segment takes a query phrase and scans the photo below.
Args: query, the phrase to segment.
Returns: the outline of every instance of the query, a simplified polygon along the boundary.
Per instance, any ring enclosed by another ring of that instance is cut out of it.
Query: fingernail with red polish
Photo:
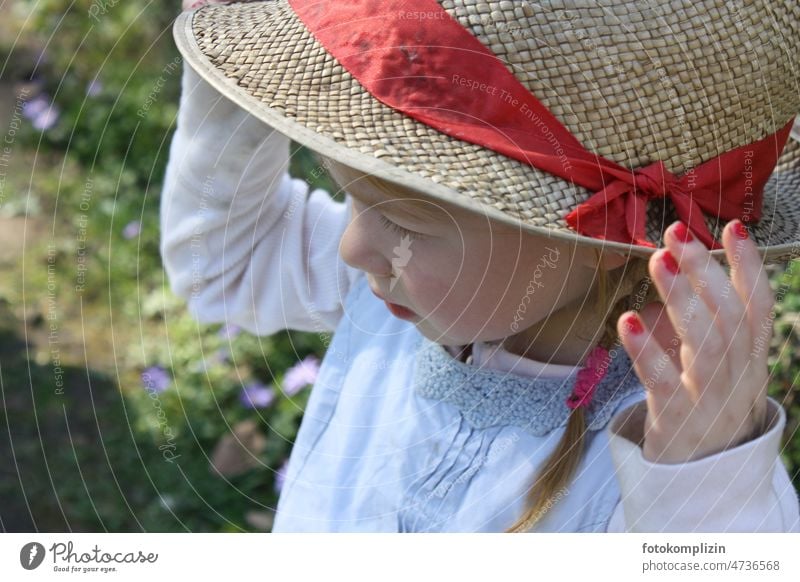
[[[676,238],[683,243],[691,242],[694,238],[685,223],[679,222],[673,227],[673,232]]]
[[[748,238],[749,234],[746,228],[742,222],[737,220],[732,224],[732,229],[734,233],[738,238],[743,240]]]
[[[643,326],[638,316],[634,313],[630,313],[625,317],[624,321],[624,325],[626,333],[630,334],[635,335],[641,334],[644,330]]]
[[[661,260],[668,270],[673,274],[677,274],[679,271],[679,267],[677,262],[673,256],[669,251],[664,251]]]

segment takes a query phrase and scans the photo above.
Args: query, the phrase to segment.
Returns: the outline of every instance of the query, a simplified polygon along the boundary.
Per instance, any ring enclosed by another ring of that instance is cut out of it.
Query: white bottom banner
[[[0,534],[0,577],[5,581],[49,579],[74,580],[167,580],[170,575],[199,574],[205,580],[213,576],[294,580],[400,581],[441,579],[462,581],[530,579],[567,574],[593,580],[742,580],[800,581],[800,534],[313,534],[15,534]]]

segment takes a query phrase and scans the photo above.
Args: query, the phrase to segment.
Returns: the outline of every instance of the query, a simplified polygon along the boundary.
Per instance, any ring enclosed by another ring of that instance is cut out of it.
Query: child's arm
[[[644,459],[640,445],[648,405],[643,401],[627,407],[613,417],[607,430],[609,445],[622,497],[611,516],[607,532],[800,532],[800,508],[797,495],[779,455],[780,441],[786,422],[784,409],[772,398],[768,398],[768,423],[766,431],[752,440],[728,450],[689,462],[671,464],[650,462]]]
[[[306,183],[288,175],[289,140],[219,94],[188,65],[184,64],[181,98],[176,131],[172,141],[161,200],[161,255],[173,292],[188,301],[188,310],[202,323],[232,322],[257,335],[268,335],[285,328],[312,331],[333,330],[342,315],[342,301],[358,272],[341,261],[338,254],[339,241],[348,221],[349,204],[335,202],[322,190],[313,191],[309,197]]]
[[[724,230],[722,240],[731,269],[730,278],[702,244],[691,237],[680,222],[666,230],[666,249],[653,254],[649,270],[666,308],[643,312],[643,319],[631,313],[622,315],[617,328],[645,389],[645,401],[616,415],[609,428],[610,445],[623,498],[610,527],[620,528],[623,514],[626,528],[641,531],[799,531],[800,519],[797,496],[778,454],[786,414],[776,401],[767,397],[767,356],[772,329],[774,298],[757,249],[739,221],[731,221]]]

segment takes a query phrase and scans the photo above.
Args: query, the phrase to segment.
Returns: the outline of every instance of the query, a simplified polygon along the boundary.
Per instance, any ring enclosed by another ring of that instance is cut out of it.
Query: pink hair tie
[[[580,406],[588,406],[590,403],[595,390],[597,386],[607,373],[608,367],[609,351],[598,345],[592,351],[587,358],[584,367],[578,371],[576,381],[572,392],[566,401],[567,406],[574,409]]]

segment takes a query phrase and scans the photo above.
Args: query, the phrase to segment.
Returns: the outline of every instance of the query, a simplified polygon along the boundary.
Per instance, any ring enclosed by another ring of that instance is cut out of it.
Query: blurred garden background
[[[182,62],[172,40],[171,24],[181,9],[181,0],[0,0],[0,270],[0,397],[0,530],[10,532],[269,531],[285,466],[324,348],[320,336],[288,331],[260,339],[232,326],[199,324],[188,316],[184,302],[171,294],[159,257],[159,195],[177,112]],[[782,457],[800,489],[800,405],[798,339],[800,303],[800,267],[796,262],[769,270],[779,301],[771,354],[772,380],[770,392],[789,412]],[[311,175],[315,162],[307,150],[294,146],[291,172],[318,187],[328,187],[325,176]]]

